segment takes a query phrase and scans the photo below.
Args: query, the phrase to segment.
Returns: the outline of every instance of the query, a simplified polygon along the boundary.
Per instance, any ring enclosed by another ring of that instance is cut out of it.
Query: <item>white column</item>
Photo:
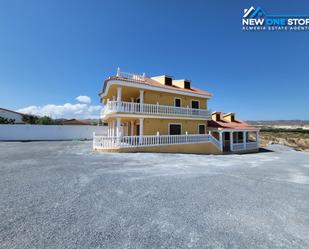
[[[134,132],[134,122],[132,119],[131,124],[131,134],[129,135],[133,136]]]
[[[128,136],[129,130],[129,122],[126,122],[125,130],[125,134],[123,135]]]
[[[230,131],[230,150],[233,151],[233,131]]]
[[[116,123],[116,135],[117,137],[121,137],[121,118],[117,118]]]
[[[109,138],[110,136],[110,122],[108,122],[108,127],[107,134]]]
[[[142,142],[143,134],[143,123],[144,119],[142,118],[141,117],[139,124],[139,142],[141,143]]]
[[[259,149],[259,131],[256,131],[256,138],[257,146]]]
[[[119,87],[117,89],[117,102],[120,102],[122,97],[122,89],[123,88]]]
[[[114,136],[115,136],[115,120],[113,120],[112,123],[111,135]]]
[[[219,138],[221,151],[223,151],[223,142],[222,135],[222,131],[219,131]]]
[[[246,149],[246,131],[243,131],[243,137],[244,149]]]
[[[142,113],[143,111],[144,97],[144,90],[140,90],[140,109]]]

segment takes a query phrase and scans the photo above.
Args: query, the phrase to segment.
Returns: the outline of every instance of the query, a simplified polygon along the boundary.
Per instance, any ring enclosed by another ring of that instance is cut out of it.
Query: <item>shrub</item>
[[[0,117],[0,124],[15,124],[15,119],[9,119],[2,117]]]

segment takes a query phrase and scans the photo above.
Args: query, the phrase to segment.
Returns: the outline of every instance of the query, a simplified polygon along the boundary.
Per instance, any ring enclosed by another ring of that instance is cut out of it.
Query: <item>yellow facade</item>
[[[207,98],[188,96],[185,93],[181,94],[175,94],[164,92],[153,91],[149,90],[144,90],[144,104],[156,104],[170,106],[174,106],[175,98],[179,98],[181,101],[181,107],[187,107],[192,108],[192,101],[199,101],[199,109],[207,109]],[[103,100],[107,101],[108,100],[115,100],[117,96],[117,88],[122,88],[122,101],[130,102],[134,101],[134,102],[138,99],[140,94],[139,91],[144,89],[135,88],[131,87],[127,87],[116,85],[112,85]]]
[[[153,91],[146,91],[144,97],[145,103],[153,104],[157,104],[158,102],[161,106],[162,105],[174,106],[175,98],[179,98],[181,101],[181,107],[192,107],[192,100],[198,101],[200,109],[207,109],[207,99],[182,95],[166,93],[162,92],[160,93]]]
[[[157,132],[162,135],[168,135],[169,133],[169,125],[172,124],[180,124],[181,126],[181,134],[192,134],[197,134],[199,133],[198,128],[199,125],[205,125],[205,129],[207,126],[207,121],[191,120],[161,119],[145,119],[144,122],[144,135],[152,135],[157,134]]]

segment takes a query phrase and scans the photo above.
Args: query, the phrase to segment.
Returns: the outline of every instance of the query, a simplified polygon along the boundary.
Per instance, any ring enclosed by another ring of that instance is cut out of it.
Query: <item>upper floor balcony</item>
[[[198,109],[186,107],[179,107],[163,105],[155,104],[146,104],[133,102],[113,101],[108,101],[104,107],[101,114],[101,118],[105,118],[107,115],[115,113],[141,114],[149,114],[158,115],[171,116],[194,117],[198,117],[210,120],[211,118],[211,111],[206,109]]]

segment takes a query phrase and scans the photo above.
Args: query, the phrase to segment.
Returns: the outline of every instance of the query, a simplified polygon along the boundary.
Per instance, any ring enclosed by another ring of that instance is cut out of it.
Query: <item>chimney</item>
[[[190,81],[185,79],[180,79],[182,80],[173,80],[173,85],[177,86],[184,89],[190,89],[191,87],[191,83]]]
[[[217,121],[222,121],[222,112],[213,112],[212,115],[212,120]]]
[[[231,112],[223,115],[223,119],[228,122],[234,122],[235,120],[235,113]]]
[[[150,78],[156,81],[161,84],[165,85],[172,86],[173,80],[171,76],[163,75],[162,76],[158,76],[152,77]]]

